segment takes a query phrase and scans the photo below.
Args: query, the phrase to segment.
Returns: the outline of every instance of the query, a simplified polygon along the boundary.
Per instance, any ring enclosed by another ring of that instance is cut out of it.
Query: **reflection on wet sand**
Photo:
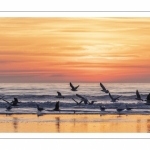
[[[40,116],[26,114],[28,115],[0,115],[0,132],[19,132],[26,133],[24,132],[32,133],[36,133],[34,132],[41,133],[48,133],[46,132],[53,133],[121,133],[119,132],[127,133],[131,133],[144,132],[142,133],[150,132],[150,115],[119,115],[121,116],[115,115],[101,115],[103,116],[90,114],[86,115],[72,114],[74,115],[64,114],[66,115],[58,114],[51,114]]]
[[[12,124],[13,122],[14,132],[17,132],[18,122],[18,118],[14,117],[13,117],[13,121]]]
[[[58,134],[60,131],[59,132],[60,128],[59,130],[60,126],[60,118],[58,117],[54,118],[56,119],[56,127]]]

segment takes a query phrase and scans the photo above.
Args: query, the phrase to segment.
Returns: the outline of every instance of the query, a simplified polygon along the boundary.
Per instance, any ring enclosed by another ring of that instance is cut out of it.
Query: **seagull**
[[[102,105],[99,106],[101,111],[105,111],[106,107],[105,109],[105,106],[100,106]]]
[[[14,101],[11,102],[11,103],[2,98],[2,100],[8,103],[9,105],[14,106],[18,106],[16,102]]]
[[[62,99],[66,98],[64,96],[63,97],[61,93],[57,91],[58,95],[58,96],[55,97],[58,98],[64,98]]]
[[[101,82],[100,85],[102,88],[101,92],[102,91],[106,93],[110,93],[109,92],[104,86]]]
[[[40,107],[39,106],[36,102],[37,108],[37,110],[40,112],[44,110],[44,108]]]
[[[73,101],[75,101],[77,105],[79,105],[84,101],[82,100],[79,102],[78,102],[74,99],[72,97]]]
[[[85,98],[78,94],[75,95],[80,98],[81,98],[82,102],[83,100],[86,105],[88,102],[87,98]]]
[[[120,107],[116,108],[117,112],[119,112],[119,113],[125,109],[123,108],[118,108]]]
[[[134,108],[128,107],[128,106],[126,103],[126,110],[130,110]]]
[[[79,86],[79,85],[76,87],[73,86],[71,82],[70,81],[70,85],[72,89],[70,90],[75,91],[77,91],[77,89]]]
[[[19,102],[17,98],[13,98],[15,99],[11,102],[22,103],[20,102]]]
[[[96,101],[92,101],[87,104],[92,105],[95,104],[93,103],[98,101]]]
[[[116,102],[117,99],[118,101],[121,96],[119,96],[115,98],[114,99],[110,93],[109,94],[109,95],[112,101],[110,102]]]
[[[59,106],[59,102],[60,101],[56,102],[55,107],[53,110],[56,111],[60,111]]]
[[[141,100],[141,95],[139,93],[137,89],[136,91],[136,96],[138,96],[134,99],[145,101],[142,99]]]
[[[10,111],[12,108],[11,104],[10,106],[9,104],[6,108],[7,111]]]

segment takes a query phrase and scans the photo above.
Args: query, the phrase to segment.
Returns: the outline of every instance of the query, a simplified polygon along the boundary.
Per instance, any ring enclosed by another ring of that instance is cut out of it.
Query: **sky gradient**
[[[150,82],[150,18],[0,18],[0,82],[42,82],[97,82]]]

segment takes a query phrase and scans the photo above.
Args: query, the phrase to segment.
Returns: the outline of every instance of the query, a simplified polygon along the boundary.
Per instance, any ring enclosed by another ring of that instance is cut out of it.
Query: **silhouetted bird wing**
[[[2,100],[6,102],[10,105],[11,105],[11,103],[3,99]]]
[[[73,90],[74,88],[74,87],[70,81],[70,85]]]
[[[122,96],[119,96],[115,98],[116,100],[120,98]]]
[[[15,100],[13,101],[18,102],[18,99],[16,98],[13,99]]]
[[[80,104],[84,101],[82,100],[78,103]]]
[[[113,98],[111,94],[109,93],[110,98],[113,100]]]
[[[73,101],[75,101],[78,105],[78,102],[74,99],[72,97]]]
[[[100,83],[100,87],[101,86],[103,90],[107,90],[106,89],[102,83]]]
[[[79,86],[78,84],[77,88],[76,86],[75,88],[76,90]]]
[[[137,98],[141,99],[141,97],[137,89],[136,92]]]
[[[62,96],[60,92],[57,91],[58,95],[58,96]]]
[[[85,98],[78,94],[76,94],[76,96],[82,99],[86,99]]]

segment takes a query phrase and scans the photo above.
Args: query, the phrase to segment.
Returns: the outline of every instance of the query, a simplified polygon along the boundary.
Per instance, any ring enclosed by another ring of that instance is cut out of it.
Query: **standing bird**
[[[106,107],[101,105],[99,106],[101,111],[105,111],[106,108],[104,108]]]
[[[53,110],[56,111],[60,111],[59,106],[59,102],[60,101],[56,102],[55,107]]]
[[[141,95],[140,95],[138,90],[136,90],[136,96],[138,96],[134,99],[145,101],[142,99],[141,100]]]
[[[116,108],[117,112],[119,112],[119,114],[120,116],[120,112],[124,110],[124,108],[118,108],[120,107]]]
[[[101,91],[106,92],[104,93],[108,93],[110,92],[106,89],[102,83],[100,83],[100,85],[102,89]]]
[[[12,108],[11,104],[10,106],[9,104],[6,108],[7,111],[10,111]]]
[[[84,101],[82,100],[79,102],[78,102],[74,99],[72,97],[73,101],[75,101],[77,105],[79,105]]]
[[[58,98],[64,98],[62,99],[66,98],[64,96],[63,97],[61,93],[57,91],[58,95],[58,96],[55,97]]]
[[[71,82],[70,81],[70,86],[72,89],[70,90],[75,91],[77,91],[77,89],[79,86],[79,85],[76,87],[73,86]]]
[[[112,96],[109,92],[109,97],[111,98],[111,102],[116,102],[117,99],[118,101],[121,96],[115,97],[117,98],[112,97]]]
[[[87,104],[92,105],[95,104],[93,103],[98,101],[96,101],[92,101]]]
[[[44,110],[44,108],[40,107],[39,106],[36,102],[37,110],[40,112]]]
[[[126,103],[126,110],[132,110],[134,108],[129,107]]]
[[[80,96],[82,95],[76,94],[77,97],[81,98],[82,102],[83,100],[85,105],[86,104],[89,103],[88,99],[84,97]]]

